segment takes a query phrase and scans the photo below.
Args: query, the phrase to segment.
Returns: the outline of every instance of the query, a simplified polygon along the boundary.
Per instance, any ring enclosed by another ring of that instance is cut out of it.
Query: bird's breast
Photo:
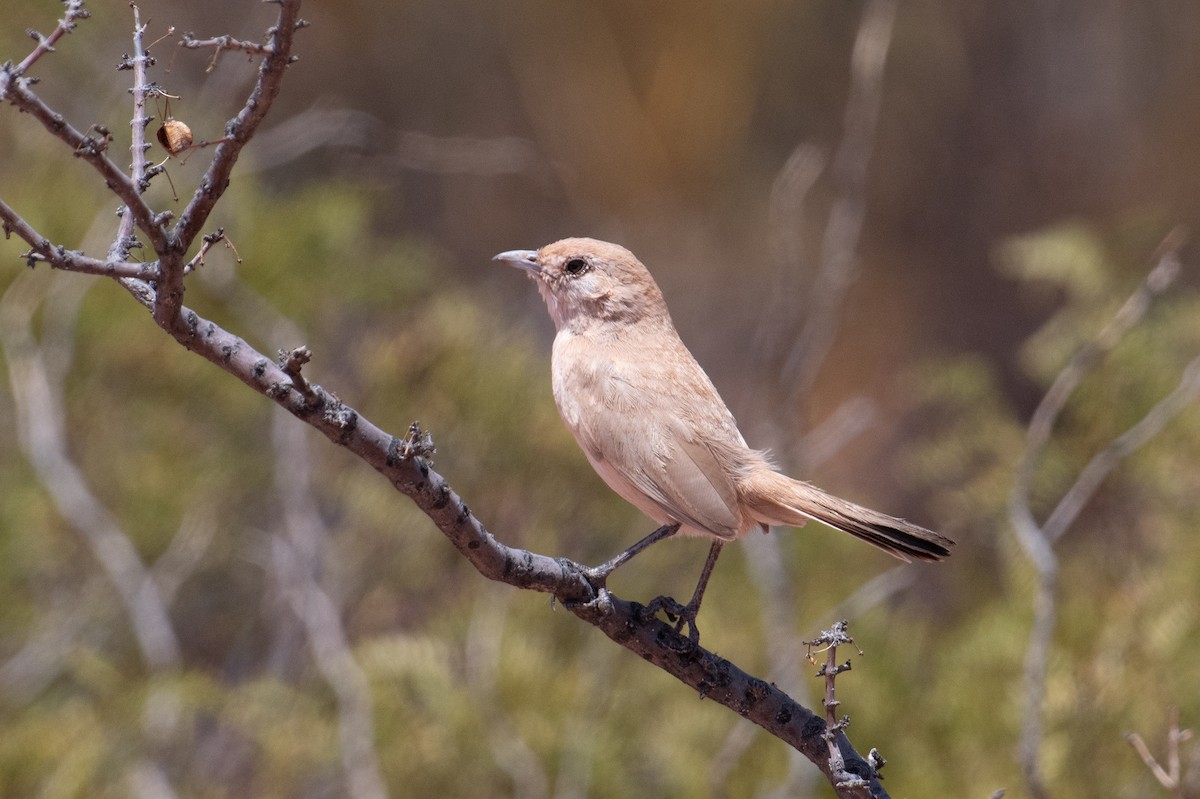
[[[552,383],[554,397],[563,420],[580,441],[580,432],[586,418],[594,423],[604,425],[608,410],[626,404],[631,395],[628,386],[628,377],[614,359],[610,348],[590,342],[587,338],[563,331],[556,337],[552,363]]]

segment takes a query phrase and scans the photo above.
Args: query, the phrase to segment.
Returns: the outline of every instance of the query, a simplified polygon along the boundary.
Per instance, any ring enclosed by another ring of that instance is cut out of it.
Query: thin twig
[[[100,140],[75,128],[24,85],[26,79],[22,78],[11,82],[6,91],[0,92],[0,99],[5,99],[40,122],[52,134],[69,145],[74,155],[89,163],[100,173],[106,185],[130,209],[137,227],[149,238],[156,251],[161,247],[165,247],[167,239],[159,221],[142,198],[137,186],[105,153],[105,147],[100,146]],[[5,71],[0,65],[0,74]]]
[[[126,261],[100,260],[53,244],[49,239],[39,233],[12,208],[0,198],[0,227],[7,239],[13,233],[30,245],[32,249],[23,256],[31,267],[42,261],[55,269],[116,278],[152,279],[158,270],[154,263],[141,263]]]
[[[25,75],[35,62],[47,53],[54,51],[54,45],[61,37],[70,32],[76,27],[76,20],[90,18],[90,12],[83,8],[84,4],[83,0],[69,0],[65,4],[64,16],[59,20],[55,29],[47,36],[42,36],[33,31],[29,32],[37,42],[34,50],[13,69],[10,74],[14,77],[19,77]],[[6,89],[4,82],[7,78],[0,71],[0,97]]]
[[[229,139],[220,144],[192,199],[172,231],[172,237],[177,246],[187,249],[203,227],[212,209],[228,187],[230,176],[241,150],[254,135],[262,121],[268,114],[280,90],[284,72],[293,59],[291,54],[296,30],[304,25],[299,16],[300,0],[281,0],[278,18],[270,33],[269,49],[260,65],[258,80],[240,111],[225,125],[225,135]],[[177,305],[177,300],[170,300],[172,308]]]
[[[849,716],[843,716],[839,719],[836,712],[841,703],[836,699],[836,679],[839,674],[851,670],[851,662],[848,658],[843,664],[837,663],[837,648],[842,645],[853,645],[853,639],[847,632],[848,622],[843,619],[811,641],[803,642],[808,649],[808,660],[815,662],[813,650],[825,653],[826,658],[816,675],[824,679],[824,697],[821,704],[825,710],[825,728],[822,735],[827,747],[831,779],[836,787],[846,789],[853,796],[855,791],[865,792],[868,788],[868,783],[860,774],[847,771],[845,757],[840,745],[840,737],[849,725]],[[870,774],[877,778],[876,769],[872,765]],[[882,757],[877,758],[882,764]]]
[[[213,48],[214,52],[205,72],[211,72],[216,66],[221,55],[227,51],[239,51],[254,55],[267,55],[273,52],[273,46],[271,42],[263,43],[253,42],[237,39],[229,35],[225,35],[203,39],[197,39],[193,33],[188,32],[183,35],[179,43],[180,48],[193,49]]]
[[[1167,739],[1167,765],[1165,769],[1152,754],[1142,738],[1136,733],[1127,733],[1126,738],[1158,782],[1171,793],[1172,799],[1185,799],[1186,787],[1183,777],[1179,746],[1192,738],[1191,730],[1179,728],[1179,707],[1173,707],[1171,711]]]

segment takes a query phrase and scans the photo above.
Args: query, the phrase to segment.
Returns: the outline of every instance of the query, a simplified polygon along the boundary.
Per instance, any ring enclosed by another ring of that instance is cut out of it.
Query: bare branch
[[[64,35],[72,31],[76,26],[76,21],[90,17],[90,12],[83,8],[83,0],[67,0],[63,19],[59,20],[55,29],[47,37],[30,30],[30,34],[37,42],[37,47],[11,71],[11,76],[16,77],[25,75],[31,66],[40,58],[47,53],[54,51],[54,44]],[[4,83],[6,76],[0,70],[0,96],[3,96],[6,87]]]
[[[21,78],[8,82],[7,90],[0,88],[0,97],[37,119],[48,131],[71,147],[75,155],[92,165],[103,177],[106,185],[130,210],[137,226],[148,238],[156,250],[165,247],[167,240],[160,219],[156,217],[141,197],[139,189],[105,153],[107,142],[79,131],[26,87],[27,79]],[[5,72],[5,67],[0,66],[0,75]],[[6,82],[0,76],[0,87]]]
[[[213,233],[204,235],[202,239],[202,245],[199,251],[184,267],[184,273],[189,274],[204,266],[204,260],[210,249],[218,243],[224,242],[227,248],[233,251],[237,262],[241,263],[241,258],[236,249],[226,236],[223,228],[218,228]]]
[[[1043,526],[1044,534],[1054,542],[1065,533],[1109,473],[1123,460],[1155,436],[1172,420],[1194,401],[1200,392],[1200,357],[1196,357],[1186,366],[1177,387],[1151,408],[1139,421],[1093,457],[1081,472],[1077,480],[1062,498]]]
[[[1153,301],[1172,285],[1180,273],[1179,249],[1183,244],[1185,235],[1181,228],[1170,233],[1160,246],[1155,265],[1144,280],[1125,302],[1110,321],[1092,341],[1079,348],[1057,376],[1035,411],[1028,427],[1026,444],[1010,496],[1010,513],[1021,520],[1018,530],[1020,541],[1032,558],[1044,545],[1029,538],[1030,527],[1037,528],[1028,502],[1035,468],[1050,439],[1055,424],[1070,397],[1102,355],[1111,350],[1144,316]],[[1064,520],[1068,525],[1070,520],[1062,519],[1057,522],[1057,531],[1051,537],[1056,539],[1065,531]]]
[[[1055,424],[1071,396],[1103,354],[1111,350],[1142,319],[1153,301],[1172,284],[1180,272],[1179,251],[1185,237],[1180,229],[1171,232],[1160,247],[1153,269],[1095,338],[1077,350],[1057,376],[1031,418],[1024,449],[1009,497],[1008,512],[1015,536],[1038,573],[1032,625],[1024,663],[1025,707],[1017,756],[1033,799],[1049,797],[1040,766],[1044,703],[1049,657],[1057,615],[1056,593],[1059,564],[1053,545],[1069,528],[1108,474],[1127,456],[1154,436],[1200,394],[1200,356],[1187,365],[1178,387],[1152,408],[1141,420],[1093,457],[1058,503],[1044,524],[1037,523],[1031,508],[1031,489],[1035,467],[1049,442]]]
[[[1171,708],[1169,727],[1167,735],[1167,765],[1165,769],[1153,755],[1138,733],[1127,733],[1126,738],[1158,782],[1171,793],[1172,799],[1185,799],[1187,786],[1183,776],[1180,752],[1180,746],[1192,738],[1192,730],[1179,728],[1179,707]]]
[[[241,151],[268,113],[280,89],[284,71],[292,61],[291,51],[295,32],[301,25],[298,15],[301,0],[281,0],[278,20],[268,33],[269,49],[260,68],[258,80],[238,114],[225,125],[225,138],[217,147],[209,167],[199,184],[191,200],[171,232],[170,253],[159,251],[161,274],[157,287],[153,315],[159,326],[177,331],[182,324],[181,314],[184,289],[183,283],[185,268],[182,257],[202,228],[216,203],[227,189],[232,171]]]
[[[17,279],[0,301],[0,334],[17,410],[21,447],[64,518],[75,528],[104,570],[125,608],[146,663],[152,668],[174,668],[180,661],[179,645],[158,589],[125,531],[91,491],[81,471],[69,456],[61,387],[51,380],[41,349],[30,329],[30,321],[38,302],[28,294],[28,282]]]
[[[31,251],[23,256],[30,266],[43,261],[54,269],[117,278],[132,278],[151,281],[157,273],[157,265],[153,263],[140,263],[125,261],[101,260],[53,244],[30,225],[12,208],[0,198],[0,218],[6,239],[14,233],[32,247]]]
[[[238,114],[226,124],[224,133],[229,139],[218,146],[216,152],[192,199],[172,231],[177,248],[186,250],[204,225],[215,204],[227,189],[232,170],[242,149],[254,134],[270,110],[279,92],[284,72],[293,59],[291,52],[296,30],[305,24],[299,19],[300,0],[280,0],[280,13],[276,23],[269,32],[268,51],[260,67],[258,80]],[[171,306],[178,309],[178,300],[168,300]],[[173,281],[179,275],[167,278]]]
[[[183,35],[179,43],[180,47],[186,49],[200,49],[213,48],[214,52],[205,72],[210,72],[216,67],[221,55],[227,51],[240,51],[252,55],[267,55],[273,52],[271,43],[257,43],[237,39],[229,35],[225,35],[204,39],[197,39],[193,33],[189,32]]]
[[[364,460],[416,504],[484,577],[520,588],[550,593],[579,617],[597,627],[616,642],[663,669],[704,696],[733,709],[806,755],[828,775],[823,720],[770,684],[746,674],[730,662],[694,644],[660,619],[644,618],[640,604],[623,600],[608,592],[597,595],[580,564],[510,547],[497,540],[436,471],[419,455],[406,455],[403,440],[388,434],[315,383],[310,383],[311,397],[305,397],[279,365],[236,336],[185,307],[183,330],[173,334],[181,344],[222,368]],[[839,730],[838,739],[849,772],[870,779],[874,797],[887,796],[872,777],[873,771]]]
[[[871,0],[864,10],[852,57],[851,94],[847,101],[843,139],[831,163],[832,176],[838,190],[822,239],[819,270],[811,293],[820,300],[809,304],[805,325],[783,367],[783,375],[792,385],[791,403],[809,392],[834,340],[845,293],[854,280],[857,248],[866,213],[866,178],[882,96],[883,71],[891,41],[897,0]]]
[[[134,20],[134,55],[125,62],[135,72],[132,90],[134,113],[131,123],[131,158],[130,173],[132,182],[140,195],[148,186],[146,153],[149,148],[145,135],[149,119],[146,114],[146,103],[148,91],[146,72],[148,58],[142,46],[144,27],[141,23],[139,6],[131,3]],[[117,234],[110,247],[110,257],[127,258],[129,249],[134,241],[133,218],[129,212],[130,206],[126,203],[126,212],[122,215]],[[157,253],[161,252],[167,240],[164,235],[161,240],[152,239],[151,243]]]

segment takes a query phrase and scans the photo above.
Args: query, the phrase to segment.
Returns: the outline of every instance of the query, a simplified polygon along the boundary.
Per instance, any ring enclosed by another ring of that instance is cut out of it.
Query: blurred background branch
[[[1029,792],[1037,799],[1050,796],[1040,764],[1047,674],[1057,614],[1060,565],[1053,546],[1072,525],[1107,475],[1134,451],[1156,435],[1200,394],[1200,355],[1185,367],[1179,385],[1155,405],[1136,423],[1093,456],[1042,523],[1036,522],[1031,505],[1035,471],[1049,444],[1054,428],[1069,400],[1101,356],[1119,344],[1149,311],[1153,299],[1167,290],[1180,274],[1179,249],[1184,243],[1178,231],[1160,245],[1161,256],[1141,284],[1094,339],[1078,349],[1062,369],[1034,413],[1028,428],[1026,444],[1009,499],[1009,515],[1014,533],[1039,576],[1034,601],[1034,617],[1025,658],[1024,720],[1018,750]]]
[[[61,388],[69,367],[74,318],[88,284],[75,281],[74,287],[60,282],[57,302],[48,305],[52,321],[46,342],[38,342],[30,327],[34,313],[43,303],[39,285],[27,277],[11,284],[0,303],[0,334],[19,420],[19,439],[22,449],[63,517],[69,520],[96,559],[122,603],[146,665],[152,670],[178,668],[180,661],[179,645],[157,584],[117,520],[87,486],[87,480],[68,454],[68,429]]]

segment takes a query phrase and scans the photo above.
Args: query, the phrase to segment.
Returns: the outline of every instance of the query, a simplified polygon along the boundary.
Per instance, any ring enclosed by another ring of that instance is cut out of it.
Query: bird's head
[[[523,269],[534,279],[558,329],[580,329],[594,323],[628,323],[667,317],[667,310],[660,290],[645,266],[628,250],[618,245],[589,238],[567,238],[545,246],[538,250],[512,250],[495,255],[495,260]]]

